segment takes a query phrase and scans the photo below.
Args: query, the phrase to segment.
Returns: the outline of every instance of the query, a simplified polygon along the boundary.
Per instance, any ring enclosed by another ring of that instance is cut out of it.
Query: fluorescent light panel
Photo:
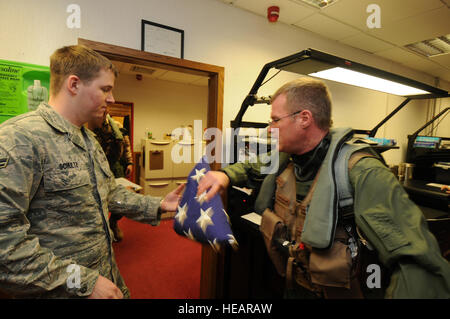
[[[339,0],[290,0],[294,2],[300,3],[302,2],[315,7],[321,9],[325,8],[332,4],[336,3]]]
[[[426,57],[431,57],[442,54],[446,54],[450,53],[450,33],[433,39],[430,39],[415,43],[406,45],[405,47],[422,55]]]
[[[395,82],[347,69],[339,67],[333,68],[309,74],[311,76],[344,83],[360,87],[366,88],[383,92],[396,95],[405,96],[425,94],[429,94],[429,92]]]

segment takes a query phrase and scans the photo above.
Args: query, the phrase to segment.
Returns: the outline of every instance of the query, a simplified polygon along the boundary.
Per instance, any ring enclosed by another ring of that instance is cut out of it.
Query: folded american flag
[[[224,209],[219,193],[207,202],[204,199],[206,192],[196,197],[198,183],[200,179],[211,169],[204,156],[190,173],[187,180],[187,184],[181,201],[177,209],[177,213],[174,219],[174,229],[177,234],[188,237],[192,240],[212,245],[213,250],[219,251],[223,244],[227,244],[236,249],[238,244],[232,232],[228,215]]]

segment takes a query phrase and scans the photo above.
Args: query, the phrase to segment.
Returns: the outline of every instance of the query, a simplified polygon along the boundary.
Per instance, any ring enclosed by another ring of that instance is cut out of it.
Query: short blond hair
[[[332,124],[331,115],[331,95],[327,87],[323,81],[318,80],[308,77],[302,77],[289,82],[280,87],[271,98],[272,102],[280,95],[285,94],[287,101],[287,105],[288,111],[293,112],[305,109],[311,112],[318,127],[323,130],[326,130],[330,128]]]
[[[95,51],[82,45],[72,45],[63,47],[55,51],[50,58],[50,93],[53,97],[59,92],[66,78],[71,75],[77,75],[83,83],[88,83],[97,77],[98,74],[102,69],[106,71],[111,70],[117,78],[118,71],[112,62],[108,59]]]

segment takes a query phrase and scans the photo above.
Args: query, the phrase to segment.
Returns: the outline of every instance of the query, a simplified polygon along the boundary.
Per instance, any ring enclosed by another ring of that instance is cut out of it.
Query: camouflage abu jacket
[[[104,153],[91,131],[72,125],[46,104],[41,104],[37,110],[13,118],[0,125],[0,291],[15,297],[48,298],[84,297],[91,294],[99,274],[113,281],[122,291],[126,298],[129,294],[117,267],[112,246],[112,235],[108,226],[108,212],[121,214],[138,221],[155,225],[159,224],[158,210],[160,198],[135,194],[116,184]]]

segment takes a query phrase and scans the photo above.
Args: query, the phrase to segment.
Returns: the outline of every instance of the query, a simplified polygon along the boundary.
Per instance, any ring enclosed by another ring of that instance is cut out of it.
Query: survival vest
[[[350,128],[331,130],[332,139],[326,156],[305,198],[300,203],[296,199],[296,182],[293,164],[286,155],[281,156],[279,173],[265,178],[255,206],[257,212],[262,209],[262,220],[260,228],[270,257],[280,275],[285,276],[288,287],[294,282],[312,292],[319,297],[332,298],[360,298],[364,297],[360,287],[360,270],[357,266],[359,258],[358,237],[353,217],[353,192],[349,177],[349,170],[363,157],[374,157],[381,159],[367,144],[356,144],[349,141],[354,134]],[[276,196],[267,196],[273,190]],[[273,202],[267,201],[269,197]]]

